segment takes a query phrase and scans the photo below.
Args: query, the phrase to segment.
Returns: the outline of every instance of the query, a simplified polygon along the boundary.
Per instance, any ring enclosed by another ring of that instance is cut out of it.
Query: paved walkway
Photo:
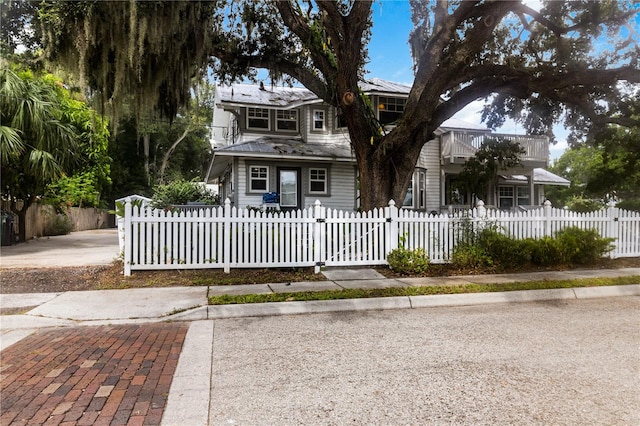
[[[373,288],[474,283],[502,283],[531,280],[626,276],[640,275],[640,267],[617,270],[593,270],[431,278],[387,279],[370,269],[347,270],[341,269],[325,271],[326,281],[254,285],[134,289],[32,294],[0,294],[0,308],[24,308],[22,315],[0,315],[0,402],[2,409],[0,424],[23,425],[143,425],[208,425],[210,393],[213,378],[211,365],[215,319],[227,318],[389,309],[411,309],[429,307],[577,299],[623,296],[640,297],[640,279],[638,285],[496,293],[383,298],[350,300],[297,302],[242,305],[207,306],[207,296],[218,294],[245,294],[308,291],[347,288]],[[31,249],[2,249],[2,266],[44,264],[57,256],[49,241],[31,243]],[[109,260],[118,244],[114,234],[106,233],[106,248],[92,262]],[[55,246],[86,252],[82,234],[73,245],[63,238],[54,239]],[[36,243],[48,254],[37,255]]]

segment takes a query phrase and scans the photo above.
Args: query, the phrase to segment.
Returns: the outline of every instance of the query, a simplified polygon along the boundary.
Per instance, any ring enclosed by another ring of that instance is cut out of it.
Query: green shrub
[[[584,230],[577,227],[571,227],[558,231],[555,236],[561,253],[562,260],[567,263],[580,264],[586,264],[594,262],[613,249],[612,242],[615,240],[611,238],[602,238],[595,229]]]
[[[558,243],[563,261],[567,263],[572,263],[582,265],[593,262],[597,260],[613,249],[612,241],[616,241],[612,238],[602,238],[595,229],[581,229],[575,226],[573,226],[557,232],[555,236],[558,241]]]
[[[47,221],[43,234],[46,236],[50,236],[65,235],[70,233],[74,229],[74,225],[71,219],[67,215],[58,213],[53,216],[50,221]]]
[[[635,211],[640,212],[640,198],[635,198],[630,199],[626,199],[617,203],[616,207],[627,210]]]
[[[462,244],[455,246],[452,253],[451,262],[453,266],[462,269],[477,269],[492,266],[493,264],[491,257],[486,252],[484,249],[478,246],[469,244]]]
[[[210,191],[203,185],[197,182],[181,180],[177,180],[166,184],[154,186],[154,193],[150,204],[153,208],[164,209],[170,208],[175,205],[185,205],[190,202],[198,202],[210,205],[219,204],[220,199],[219,196]]]
[[[529,239],[531,250],[531,262],[537,265],[546,266],[557,265],[563,263],[563,255],[561,251],[560,245],[557,239],[550,237],[544,237],[538,240]]]
[[[531,259],[531,244],[525,241],[516,239],[510,236],[501,233],[493,228],[486,228],[479,233],[477,240],[477,245],[483,249],[491,259],[494,265],[499,266],[523,266],[529,263]]]
[[[387,261],[391,269],[401,274],[423,274],[428,271],[430,263],[430,259],[423,248],[419,248],[412,250],[407,249],[403,247],[392,250],[387,256]]]

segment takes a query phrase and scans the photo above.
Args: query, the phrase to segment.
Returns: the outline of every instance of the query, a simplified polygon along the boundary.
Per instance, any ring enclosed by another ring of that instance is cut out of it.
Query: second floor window
[[[269,121],[269,110],[262,108],[247,108],[247,128],[249,129],[270,130]]]
[[[325,112],[321,110],[314,110],[313,113],[313,130],[318,131],[323,131],[325,128]]]
[[[403,113],[406,102],[406,99],[402,98],[396,98],[392,97],[380,96],[378,104],[379,117],[379,121],[384,125],[393,123],[397,121]]]
[[[276,110],[276,130],[281,131],[298,131],[298,115],[297,111],[293,110]]]

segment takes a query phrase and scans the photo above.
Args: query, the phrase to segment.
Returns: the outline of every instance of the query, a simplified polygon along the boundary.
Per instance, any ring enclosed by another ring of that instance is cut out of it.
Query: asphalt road
[[[594,425],[603,424],[640,425],[640,297],[521,304],[507,304],[452,308],[439,308],[218,320],[214,322],[213,381],[211,392],[210,425],[404,425],[440,424],[483,425],[517,424]]]

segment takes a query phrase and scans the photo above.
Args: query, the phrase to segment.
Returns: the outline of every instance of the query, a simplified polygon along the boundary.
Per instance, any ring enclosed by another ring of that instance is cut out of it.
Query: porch
[[[445,165],[450,164],[462,164],[467,160],[475,155],[477,151],[487,139],[505,139],[516,142],[524,148],[525,152],[521,159],[524,166],[533,167],[546,167],[549,159],[549,140],[547,136],[537,135],[519,135],[513,134],[491,133],[484,131],[468,131],[452,130],[441,135],[441,164]]]

